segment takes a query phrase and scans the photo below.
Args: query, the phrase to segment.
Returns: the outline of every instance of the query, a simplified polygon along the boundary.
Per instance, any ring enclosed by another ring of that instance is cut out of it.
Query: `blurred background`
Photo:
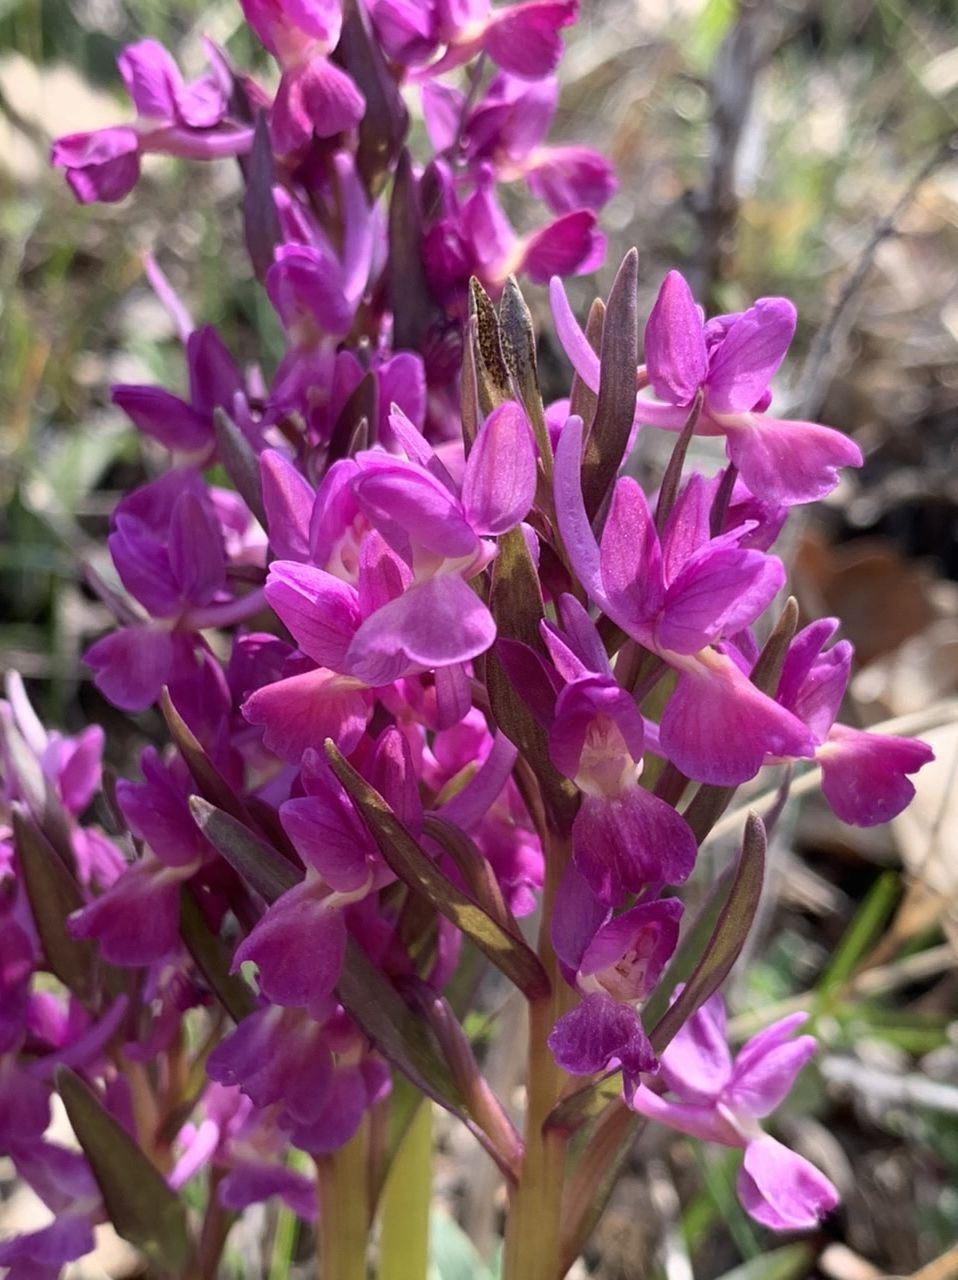
[[[795,1007],[810,1008],[824,1049],[778,1124],[784,1138],[823,1167],[844,1192],[844,1207],[818,1236],[795,1243],[765,1237],[737,1208],[734,1157],[667,1135],[646,1135],[579,1270],[579,1277],[774,1280],[817,1274],[836,1280],[868,1280],[887,1275],[943,1280],[958,1275],[958,594],[958,8],[953,0],[585,0],[562,69],[564,96],[552,137],[601,147],[615,160],[621,187],[601,219],[611,241],[606,271],[569,287],[580,316],[630,244],[640,248],[644,315],[667,268],[681,268],[711,312],[738,310],[762,294],[787,294],[799,307],[798,339],[780,377],[776,409],[848,430],[865,450],[866,464],[819,507],[802,511],[781,549],[807,612],[837,614],[859,657],[846,719],[867,726],[892,720],[934,744],[939,760],[922,773],[915,806],[887,831],[841,827],[809,793],[789,806],[777,831],[772,891],[760,931],[731,991],[741,1036]],[[83,561],[105,569],[103,536],[116,498],[158,466],[108,400],[112,381],[183,384],[183,367],[171,323],[142,276],[142,252],[153,251],[199,321],[217,323],[235,354],[270,366],[280,350],[279,331],[242,253],[238,175],[230,163],[188,166],[153,158],[134,194],[118,206],[79,207],[46,159],[54,136],[127,119],[114,59],[122,44],[149,34],[166,42],[189,71],[202,62],[201,32],[226,45],[240,64],[257,61],[233,0],[0,0],[0,668],[20,670],[46,719],[74,730],[91,717],[108,725],[110,762],[127,771],[156,724],[109,709],[86,679],[79,655],[107,622],[78,573]],[[437,1275],[443,1280],[488,1275],[479,1254],[496,1233],[496,1209],[467,1137],[447,1135],[437,1193]],[[543,334],[541,357],[546,393],[561,393],[568,370],[550,335],[542,291],[528,289]],[[488,1066],[508,1089],[514,1044],[505,1016],[488,1045]],[[98,1263],[85,1277],[138,1274],[130,1260]],[[14,1202],[1,1174],[0,1230],[12,1225]],[[239,1243],[236,1276],[259,1276]],[[509,205],[522,227],[522,192]]]

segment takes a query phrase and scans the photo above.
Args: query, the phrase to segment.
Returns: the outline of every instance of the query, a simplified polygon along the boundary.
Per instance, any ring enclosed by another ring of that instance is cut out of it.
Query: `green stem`
[[[432,1106],[427,1099],[417,1109],[389,1170],[382,1193],[378,1280],[426,1280],[428,1267],[432,1161]]]
[[[545,1120],[568,1086],[568,1076],[557,1066],[546,1041],[554,1025],[568,1005],[570,992],[559,973],[549,934],[554,898],[569,850],[553,840],[547,861],[538,954],[553,986],[549,996],[530,1003],[525,1149],[520,1176],[510,1203],[503,1258],[502,1280],[560,1280],[563,1270],[560,1258],[561,1205],[565,1174],[567,1135],[557,1130],[544,1128]]]
[[[370,1223],[368,1158],[369,1126],[367,1117],[349,1142],[335,1152],[317,1159],[319,1214],[317,1255],[321,1280],[366,1280],[366,1257]]]

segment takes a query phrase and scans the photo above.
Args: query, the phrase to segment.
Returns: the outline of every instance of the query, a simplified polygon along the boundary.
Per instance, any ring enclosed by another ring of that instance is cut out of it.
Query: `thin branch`
[[[921,187],[934,171],[958,151],[958,133],[950,134],[939,142],[916,172],[889,212],[877,222],[861,251],[855,266],[847,278],[826,320],[813,340],[801,373],[799,385],[805,389],[799,412],[801,417],[813,417],[819,410],[827,392],[834,369],[835,359],[829,359],[840,324],[852,301],[865,282],[881,244],[896,232],[897,223],[912,203]]]

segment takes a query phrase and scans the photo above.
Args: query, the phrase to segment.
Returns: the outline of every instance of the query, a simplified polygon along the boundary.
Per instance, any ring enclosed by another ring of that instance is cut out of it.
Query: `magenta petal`
[[[693,654],[725,635],[733,634],[754,622],[769,605],[785,581],[785,570],[780,560],[760,552],[727,547],[707,547],[690,560],[667,589],[662,619],[657,628],[657,638],[662,647],[679,653]]]
[[[514,5],[500,11],[489,21],[483,41],[483,47],[490,58],[505,70],[523,78],[538,79],[555,70],[561,55],[562,45],[558,30],[575,22],[579,0],[532,0],[528,3]]]
[[[678,1102],[662,1096],[641,1084],[626,1100],[628,1105],[639,1114],[687,1135],[729,1146],[741,1146],[741,1141],[734,1128],[708,1102],[704,1105]]]
[[[395,553],[378,531],[373,529],[366,535],[361,544],[358,577],[358,598],[361,615],[364,619],[377,610],[400,596],[412,583],[412,573],[405,561]]]
[[[465,517],[460,503],[441,480],[415,466],[388,459],[386,455],[375,455],[363,469],[354,485],[355,498],[368,518],[401,555],[410,544],[421,546],[441,557],[458,558],[474,555],[477,548],[477,534]]]
[[[839,1204],[839,1193],[829,1179],[804,1158],[766,1134],[748,1143],[737,1186],[738,1195],[745,1209],[756,1221],[774,1230],[796,1231],[812,1229]]]
[[[536,283],[545,284],[554,276],[567,276],[586,273],[597,268],[604,256],[605,238],[596,228],[596,216],[589,210],[577,210],[564,215],[529,238],[524,249],[521,269]]]
[[[428,80],[422,87],[422,106],[424,122],[432,148],[437,154],[445,151],[456,142],[463,119],[465,100],[463,93],[454,87],[435,80]]]
[[[165,871],[161,863],[144,860],[129,866],[109,890],[69,917],[69,933],[76,939],[96,939],[105,959],[111,963],[126,967],[152,964],[172,954],[179,945],[179,907],[180,885],[185,876]]]
[[[314,1183],[305,1175],[281,1165],[240,1161],[232,1166],[217,1186],[218,1200],[224,1208],[241,1211],[254,1204],[262,1203],[274,1196],[279,1197],[296,1216],[310,1222],[316,1217],[317,1199]]]
[[[181,75],[172,56],[163,45],[153,39],[146,39],[125,47],[116,60],[122,79],[139,115],[154,121],[172,122],[176,114],[176,94],[182,83]]]
[[[201,501],[194,493],[185,492],[177,499],[171,516],[168,534],[168,549],[170,568],[182,599],[196,606],[206,605],[225,584],[226,559],[221,528],[210,503]]]
[[[670,270],[661,286],[647,323],[645,333],[645,353],[646,365],[652,389],[660,399],[679,406],[690,404],[700,386],[705,382],[708,366],[701,311],[695,303],[688,284],[679,272]]]
[[[342,269],[330,253],[310,245],[288,244],[277,248],[274,262],[267,273],[266,286],[270,301],[287,329],[295,330],[304,323],[319,328],[329,334],[339,335],[347,333],[352,321],[354,305],[345,295]]]
[[[840,641],[826,651],[822,649],[839,625],[836,618],[825,618],[812,623],[797,634],[789,647],[782,670],[776,698],[809,726],[819,742],[824,741],[835,720],[850,677],[853,649],[849,641]]]
[[[341,1067],[334,1072],[321,1113],[307,1125],[298,1125],[293,1129],[291,1137],[295,1145],[316,1155],[327,1154],[345,1145],[355,1133],[370,1102],[368,1086],[360,1065]]]
[[[645,494],[634,479],[624,476],[616,483],[601,542],[601,563],[602,581],[612,615],[626,631],[643,630],[661,612],[665,598],[661,550],[658,537]]]
[[[726,334],[711,354],[708,382],[709,406],[719,413],[745,412],[754,408],[768,388],[783,359],[794,334],[797,315],[793,305],[787,298],[762,298],[733,321]]]
[[[572,146],[543,148],[536,157],[534,167],[525,174],[532,195],[544,200],[555,213],[567,213],[582,208],[598,210],[610,199],[617,189],[617,183],[612,165],[601,153],[588,148]]]
[[[678,942],[682,905],[678,898],[666,898],[633,907],[603,924],[597,931],[582,956],[578,971],[582,977],[595,977],[607,991],[617,999],[626,1002],[644,999],[657,983]]]
[[[126,711],[142,711],[156,702],[162,688],[169,680],[174,657],[174,642],[170,632],[147,626],[136,626],[119,630],[100,639],[84,654],[84,661],[94,672],[94,682],[103,695],[114,705]]]
[[[728,657],[713,650],[703,650],[696,662],[680,669],[677,685],[664,710],[659,730],[663,753],[688,777],[723,786],[737,785],[756,775],[766,757],[805,758],[814,754],[815,742],[810,730],[792,714],[756,689]]]
[[[195,452],[208,448],[212,444],[213,435],[210,420],[178,397],[159,387],[118,384],[111,388],[111,399],[130,419],[139,430],[172,451]]]
[[[736,1061],[732,1080],[726,1095],[730,1106],[739,1114],[762,1118],[774,1111],[788,1094],[798,1074],[818,1049],[815,1037],[807,1035],[751,1050],[747,1044]]]
[[[362,620],[355,589],[323,570],[291,561],[276,561],[271,565],[265,592],[269,603],[292,634],[302,651],[320,665],[339,671],[347,671],[345,654]]]
[[[753,413],[744,413],[727,425],[726,438],[728,457],[738,468],[747,487],[765,501],[790,505],[815,501],[830,493],[838,482],[838,469],[843,466],[860,467],[863,461],[860,449],[850,438],[831,428],[811,422],[780,420]]]
[[[5,1273],[10,1280],[52,1280],[61,1275],[64,1265],[93,1251],[95,1244],[89,1215],[85,1213],[63,1213],[49,1225],[37,1231],[11,1236],[0,1243],[0,1264],[11,1269]]]
[[[294,798],[280,806],[281,823],[303,860],[317,871],[331,888],[340,892],[351,893],[371,883],[374,869],[379,861],[376,849],[350,801],[340,786],[335,791],[331,784],[326,794]]]
[[[644,749],[644,721],[631,695],[608,677],[585,677],[563,687],[555,704],[554,717],[549,736],[549,748],[552,762],[565,776],[576,780],[580,787],[595,794],[616,795],[630,776],[634,780],[636,763],[641,761]]]
[[[326,138],[353,127],[362,117],[365,107],[364,97],[349,76],[325,57],[318,56],[299,67],[287,70],[282,77],[270,117],[270,131],[274,147],[279,154],[284,155],[298,150],[307,144],[314,133],[319,137]]]
[[[577,375],[591,391],[598,392],[600,376],[599,356],[592,348],[572,312],[561,277],[557,275],[550,279],[550,301],[557,338],[570,361]]]
[[[243,714],[250,723],[263,727],[265,746],[290,764],[299,764],[305,750],[331,738],[345,755],[351,754],[361,738],[372,711],[371,695],[355,679],[336,675],[322,667],[263,686],[250,695],[242,707]]]
[[[573,569],[594,602],[602,605],[605,601],[599,548],[586,512],[582,492],[581,472],[582,462],[583,424],[581,417],[574,415],[569,417],[563,429],[556,452],[554,480],[556,513],[561,535]]]
[[[271,548],[279,559],[304,562],[310,559],[309,532],[315,493],[300,471],[278,450],[266,449],[259,458],[263,499]]]
[[[239,1087],[259,1109],[278,1103],[291,1118],[305,1122],[319,1114],[332,1074],[332,1057],[320,1025],[300,1011],[266,1006],[243,1019],[212,1051],[207,1062],[208,1077],[222,1085]]]
[[[249,960],[258,966],[260,991],[273,1003],[294,1007],[313,1008],[321,1004],[333,991],[341,970],[346,940],[345,924],[341,910],[327,906],[314,880],[308,880],[289,890],[272,904],[265,915],[236,950],[233,962],[234,971]]]
[[[694,837],[681,816],[668,804],[636,785],[614,800],[584,795],[572,829],[573,856],[579,870],[601,902],[614,908],[630,893],[639,893],[650,885],[682,883],[691,872],[697,851]]]
[[[547,1039],[558,1066],[575,1075],[589,1075],[603,1070],[615,1063],[620,1064],[628,1087],[637,1081],[639,1074],[656,1069],[657,1059],[636,1011],[629,1005],[621,1004],[605,993],[596,993],[586,997],[578,1007],[560,1018]]]
[[[588,883],[575,866],[574,862],[570,862],[563,873],[556,896],[551,921],[552,942],[557,955],[569,974],[569,982],[573,981],[585,952],[596,933],[609,917],[610,911],[594,895]]]
[[[685,1102],[696,1104],[710,1103],[719,1098],[732,1077],[732,1059],[727,1045],[725,1006],[721,995],[717,994],[709,999],[685,1022],[662,1055],[661,1075],[667,1086]]]
[[[916,791],[907,775],[918,771],[935,757],[931,748],[921,741],[900,737],[872,734],[836,723],[832,728],[824,745],[819,748],[817,755],[822,768],[822,789],[826,799],[836,815],[844,821],[857,826],[874,826],[894,818],[909,804]]]
[[[534,499],[537,479],[535,446],[531,428],[523,410],[514,401],[508,401],[493,410],[482,426],[469,455],[463,480],[462,499],[467,517],[479,535],[500,535],[515,527],[528,513]]]
[[[77,133],[59,138],[54,144],[51,156],[52,164],[67,168],[67,180],[77,199],[83,203],[120,201],[135,187],[140,175],[139,137],[133,129],[121,126],[88,133]]]
[[[440,574],[413,588],[366,619],[355,635],[347,654],[350,671],[371,686],[386,684],[403,676],[469,660],[488,649],[495,639],[496,629],[491,614],[475,592],[456,574]]]
[[[74,738],[57,740],[52,744],[56,783],[64,805],[72,814],[79,815],[90,802],[100,785],[101,777],[101,765],[105,735],[101,725],[90,725]],[[50,755],[45,753],[43,763],[44,771],[50,776]]]

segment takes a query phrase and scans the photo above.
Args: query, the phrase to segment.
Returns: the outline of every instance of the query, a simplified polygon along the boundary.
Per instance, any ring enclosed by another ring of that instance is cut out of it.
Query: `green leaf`
[[[474,335],[473,351],[476,374],[479,407],[482,417],[486,417],[499,405],[512,398],[509,372],[503,357],[499,319],[490,298],[478,280],[474,276],[470,280],[469,314],[471,331]]]
[[[169,1187],[161,1174],[128,1134],[105,1109],[96,1095],[80,1077],[62,1064],[56,1068],[55,1081],[77,1139],[88,1160],[101,1192],[108,1216],[120,1236],[147,1252],[162,1272],[178,1278],[186,1274],[192,1251],[184,1205]]]
[[[496,1273],[485,1265],[472,1242],[462,1229],[448,1213],[442,1210],[435,1210],[430,1219],[431,1264],[429,1280],[495,1280]]]
[[[342,972],[336,988],[337,994],[352,1018],[385,1057],[391,1062],[423,1093],[463,1120],[474,1133],[476,1128],[467,1114],[462,1096],[425,1020],[406,1004],[394,985],[375,965],[355,939],[349,938]]]
[[[240,976],[230,972],[229,958],[221,940],[208,926],[193,892],[188,887],[181,892],[180,936],[210,987],[233,1020],[237,1023],[254,1012],[257,1006],[254,994]]]
[[[258,280],[264,283],[266,275],[273,263],[275,246],[281,241],[282,232],[273,194],[275,180],[275,165],[270,141],[266,112],[261,108],[256,114],[253,144],[246,161],[244,174],[246,186],[243,201],[244,235],[251,262]]]
[[[719,1280],[794,1280],[810,1271],[815,1255],[813,1247],[805,1242],[796,1242],[762,1254],[724,1273]]]
[[[699,960],[678,999],[659,1017],[652,1002],[645,1009],[646,1022],[656,1020],[649,1036],[656,1053],[661,1054],[682,1025],[721,984],[740,953],[757,910],[764,876],[765,840],[763,824],[755,814],[748,815],[742,849],[734,880]],[[571,1265],[603,1209],[642,1119],[629,1110],[618,1096],[608,1103],[598,1119],[594,1119],[599,1100],[605,1097],[617,1076],[607,1076],[569,1097],[552,1112],[545,1123],[571,1130],[588,1120],[595,1125],[580,1154],[575,1174],[578,1204],[570,1207],[569,1230],[563,1241],[563,1256]],[[675,979],[671,965],[652,1000],[666,1003]]]
[[[168,688],[163,688],[160,700],[161,709],[168,728],[175,744],[183,758],[200,792],[208,801],[248,826],[254,825],[252,818],[244,803],[209,758],[200,742],[180,715],[173,703]]]
[[[587,424],[591,424],[594,418],[597,402],[597,394],[575,373],[570,388],[569,415],[577,415]],[[601,348],[605,314],[605,303],[597,297],[592,303],[585,328],[585,336],[591,347],[598,353]]]
[[[600,384],[595,414],[584,451],[582,481],[584,500],[590,520],[600,511],[621,464],[631,433],[635,415],[636,389],[636,372],[638,360],[638,324],[637,301],[638,255],[634,247],[626,255],[619,269],[609,295],[603,328],[600,355]]]
[[[484,655],[485,680],[493,716],[498,727],[518,747],[536,775],[544,800],[560,830],[572,826],[579,795],[573,783],[558,773],[551,761],[546,734],[511,681],[494,647]],[[521,641],[539,653],[543,649],[539,628],[544,614],[540,583],[522,532],[515,528],[498,539],[498,552],[493,564],[489,606],[501,638]]]
[[[74,940],[67,931],[67,917],[84,905],[79,887],[57,852],[28,815],[15,804],[12,815],[14,838],[27,895],[48,968],[70,990],[86,1003],[92,999],[96,988],[95,976],[98,964],[97,948],[93,942]]]
[[[396,167],[389,209],[389,248],[391,299],[394,322],[393,349],[422,350],[425,337],[430,327],[438,321],[438,308],[429,290],[422,260],[422,229],[416,184],[408,149],[402,148]]]
[[[362,4],[344,5],[342,30],[335,54],[363,95],[366,107],[359,125],[358,170],[369,192],[373,197],[382,190],[408,132],[408,113],[398,86],[384,58],[378,41],[371,37],[366,6]]]
[[[834,994],[851,978],[859,964],[878,937],[888,920],[901,894],[901,882],[897,872],[889,870],[882,873],[873,883],[847,931],[843,936],[828,966],[817,985],[817,992],[820,998],[826,999]]]
[[[644,1006],[642,1019],[653,1028],[649,1036],[657,1053],[661,1053],[682,1024],[721,985],[741,950],[757,909],[764,871],[765,838],[761,819],[749,814],[739,862],[727,896],[723,896],[724,877],[691,928],[683,938],[663,978]],[[568,1095],[548,1116],[545,1124],[570,1134],[602,1113],[621,1090],[621,1073],[611,1072]],[[687,983],[678,1000],[670,1008],[667,1002],[677,982]]]
[[[551,441],[545,419],[537,368],[535,334],[531,314],[514,276],[510,275],[503,289],[499,311],[500,342],[503,358],[522,405],[533,427],[546,483],[551,487],[553,456]]]
[[[409,833],[383,798],[345,759],[331,740],[327,740],[326,753],[334,773],[349,794],[387,864],[397,876],[448,918],[531,1000],[546,996],[550,989],[549,980],[536,954],[520,936],[503,927],[472,899],[445,877]]]
[[[667,1009],[648,1034],[656,1054],[661,1054],[681,1027],[720,986],[727,976],[742,950],[759,905],[764,877],[766,843],[764,827],[760,818],[753,813],[747,817],[741,853],[729,893],[704,952],[677,999]]]
[[[248,440],[234,421],[220,406],[213,410],[214,430],[221,464],[238,492],[264,529],[268,527],[263,502],[259,460]]]
[[[379,381],[375,371],[369,370],[362,378],[348,398],[337,419],[332,431],[327,452],[327,466],[349,454],[351,446],[358,432],[362,432],[364,422],[367,439],[370,429],[375,431],[379,420]]]
[[[242,878],[269,904],[303,880],[303,872],[236,818],[199,796],[191,796],[189,802],[194,821],[209,841]]]
[[[616,1069],[567,1095],[548,1115],[544,1127],[569,1134],[576,1132],[586,1122],[597,1119],[622,1092],[622,1073]]]

